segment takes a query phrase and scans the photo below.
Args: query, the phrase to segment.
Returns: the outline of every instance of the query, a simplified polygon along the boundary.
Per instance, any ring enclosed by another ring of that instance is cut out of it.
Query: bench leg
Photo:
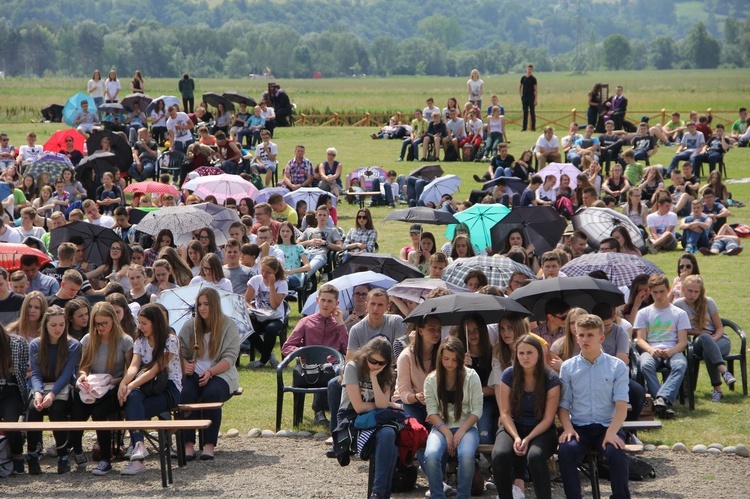
[[[166,430],[158,430],[158,450],[160,462],[160,467],[162,483],[162,487],[165,488],[168,486],[167,479],[167,465],[166,460],[169,455],[169,450],[167,441],[168,439]]]
[[[202,451],[204,447],[204,431],[201,429],[199,429],[198,432],[199,445],[199,449]],[[203,416],[202,411],[199,411],[199,418],[203,420]]]
[[[182,467],[186,466],[185,442],[184,435],[183,431],[178,431],[175,433],[176,437],[175,439],[176,443],[177,463],[178,467]],[[173,413],[173,420],[185,420],[184,415],[181,411],[177,411]],[[171,451],[170,454],[171,457]]]
[[[601,496],[599,488],[599,478],[597,460],[598,454],[589,454],[586,459],[589,469],[590,479],[592,490],[592,495],[593,499],[601,499]]]
[[[370,457],[369,461],[368,484],[367,497],[369,498],[371,496],[374,483],[375,469],[375,458],[374,453]]]

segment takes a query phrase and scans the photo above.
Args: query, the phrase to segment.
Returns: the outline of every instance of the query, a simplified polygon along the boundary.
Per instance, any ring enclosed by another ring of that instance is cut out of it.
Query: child
[[[647,388],[652,397],[655,412],[660,417],[672,418],[675,414],[671,407],[678,393],[687,369],[687,359],[682,353],[687,346],[687,331],[692,328],[687,313],[671,304],[669,300],[669,280],[664,274],[650,276],[647,286],[655,303],[638,311],[633,328],[637,335],[636,345],[641,353],[641,368],[647,383]],[[659,382],[656,371],[663,366],[669,369],[669,375],[663,386]]]
[[[592,450],[598,450],[609,465],[613,498],[629,498],[628,466],[621,427],[626,418],[628,399],[628,369],[622,361],[602,352],[601,345],[605,338],[601,318],[587,314],[578,318],[576,325],[577,338],[581,353],[563,363],[561,370],[562,393],[558,413],[563,428],[558,452],[560,469],[566,497],[582,497],[577,464],[584,454]]]

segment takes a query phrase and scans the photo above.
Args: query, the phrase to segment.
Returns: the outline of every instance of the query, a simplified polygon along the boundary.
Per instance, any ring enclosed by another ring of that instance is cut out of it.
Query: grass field
[[[665,423],[665,429],[640,437],[650,442],[665,443],[684,442],[688,444],[719,442],[726,445],[745,441],[750,433],[750,420],[745,416],[750,410],[750,398],[741,396],[741,391],[728,392],[720,405],[710,403],[711,390],[704,367],[699,378],[696,411],[691,412],[677,404],[677,419]],[[400,141],[370,140],[369,135],[375,128],[296,127],[277,130],[275,141],[279,146],[281,164],[291,158],[294,144],[306,144],[308,158],[316,164],[323,160],[326,148],[337,147],[345,173],[364,165],[376,165],[407,174],[415,164],[395,162],[400,150]],[[699,257],[700,267],[710,296],[716,300],[722,315],[750,329],[750,311],[743,281],[747,273],[749,256],[746,252],[736,257]],[[276,391],[275,373],[270,370],[251,372],[243,368],[240,373],[245,394],[228,402],[224,412],[223,430],[235,427],[245,433],[252,428],[273,428],[275,419]],[[330,84],[337,101],[346,87],[352,95],[358,95],[362,107],[381,105],[390,99],[396,107],[408,109],[421,104],[426,93],[412,91],[411,99],[407,99],[406,89],[415,82],[407,79],[373,80],[299,81],[282,82],[286,88],[297,89],[304,96],[317,92],[316,105],[322,107],[329,105],[324,97],[325,84]],[[733,109],[746,104],[748,73],[735,72],[719,75],[713,73],[671,72],[672,78],[695,83],[694,94],[687,91],[687,84],[679,94],[684,99],[692,95],[680,109],[696,108]],[[568,95],[568,101],[557,95],[541,102],[559,102],[558,108],[581,106],[591,81],[624,82],[633,109],[640,108],[639,101],[650,97],[650,106],[667,107],[652,97],[658,93],[673,102],[680,102],[667,89],[667,78],[661,77],[652,81],[654,89],[647,93],[648,81],[639,81],[637,73],[621,73],[578,78],[561,75],[541,75],[540,80],[555,78],[555,85]],[[408,224],[382,221],[390,209],[378,206],[372,210],[378,232],[381,251],[395,253],[408,242]],[[456,198],[465,198],[476,185],[471,176],[486,170],[486,163],[444,163],[445,172],[459,175],[464,181]],[[43,143],[60,125],[31,125],[26,123],[0,125],[0,130],[9,134],[12,143],[18,146],[29,129],[35,130]],[[732,149],[726,157],[729,176],[735,179],[750,178],[750,149]],[[456,79],[422,79],[439,102],[452,93],[459,95],[464,83]],[[511,153],[517,156],[535,142],[538,134],[510,128]],[[670,252],[647,257],[663,269],[670,278],[675,277],[679,252]],[[346,230],[353,226],[356,208],[343,202],[339,206],[339,225]],[[750,199],[750,183],[737,183],[730,186],[734,199],[747,203]],[[50,87],[38,86],[36,92],[51,95],[66,95],[59,80],[53,80]],[[732,222],[750,223],[749,208],[733,208]],[[651,163],[668,163],[674,150],[663,146]],[[0,83],[0,102],[4,106],[13,96],[7,81]],[[282,428],[291,428],[292,399],[287,396]],[[217,90],[239,89],[250,92],[244,82],[228,82]],[[303,429],[315,430],[308,399]],[[434,231],[440,245],[445,239],[441,230]],[[511,84],[509,76],[488,79],[492,82],[504,80]],[[292,329],[299,318],[293,306]],[[720,85],[723,91],[711,92],[711,85]],[[371,99],[362,88],[368,88],[373,94]],[[711,98],[721,99],[721,106]],[[205,82],[198,82],[201,91]],[[153,93],[159,95],[165,87]]]

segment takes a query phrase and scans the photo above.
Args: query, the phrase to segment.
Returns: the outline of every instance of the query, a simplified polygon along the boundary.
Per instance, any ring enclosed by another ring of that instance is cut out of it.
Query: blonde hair
[[[108,317],[112,322],[112,328],[109,334],[109,340],[107,348],[106,370],[108,374],[113,375],[114,365],[117,358],[118,348],[120,340],[127,337],[119,322],[116,312],[112,304],[105,301],[96,303],[90,313],[90,323],[88,337],[88,341],[83,351],[79,370],[90,373],[91,365],[98,350],[101,344],[101,336],[95,328],[96,318],[98,316]]]

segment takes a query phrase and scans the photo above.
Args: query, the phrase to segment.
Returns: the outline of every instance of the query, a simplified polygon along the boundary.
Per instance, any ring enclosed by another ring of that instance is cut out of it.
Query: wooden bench
[[[43,422],[0,422],[0,431],[6,432],[51,431],[94,431],[98,430],[115,431],[121,431],[137,429],[142,430],[158,430],[158,444],[157,449],[160,460],[160,468],[163,488],[173,483],[172,466],[168,432],[173,431],[204,429],[210,426],[211,420],[180,420],[176,421],[155,419],[157,420],[131,421],[77,421]]]

